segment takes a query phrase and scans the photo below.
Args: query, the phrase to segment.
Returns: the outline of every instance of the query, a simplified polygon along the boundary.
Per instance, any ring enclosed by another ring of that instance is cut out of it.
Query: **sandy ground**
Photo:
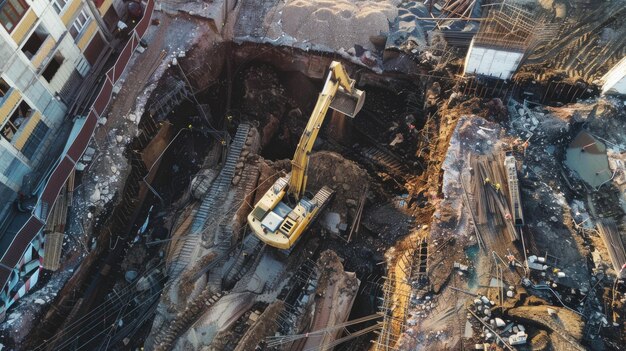
[[[285,33],[301,41],[315,43],[327,46],[333,50],[348,49],[358,44],[369,48],[373,47],[368,38],[389,30],[389,24],[397,15],[397,8],[389,1],[367,1],[345,0],[332,1],[324,0],[297,0],[287,2],[277,22],[280,23]]]

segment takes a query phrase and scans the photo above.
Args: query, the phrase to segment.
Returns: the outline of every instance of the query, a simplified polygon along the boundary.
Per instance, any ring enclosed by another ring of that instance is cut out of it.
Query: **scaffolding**
[[[419,237],[409,242],[410,247],[399,255],[393,264],[389,266],[389,270],[388,274],[384,279],[382,303],[380,307],[380,313],[383,317],[378,333],[378,337],[373,343],[373,350],[382,350],[386,351],[393,350],[397,350],[400,337],[406,330],[405,322],[407,321],[410,304],[412,296],[412,290],[424,284],[427,278],[427,273],[428,243],[424,238]]]
[[[484,47],[496,48],[500,50],[510,51],[525,52],[537,38],[543,37],[544,27],[542,23],[533,19],[534,15],[523,8],[508,4],[502,3],[490,8],[485,21],[482,21],[478,32],[474,38],[474,45]]]

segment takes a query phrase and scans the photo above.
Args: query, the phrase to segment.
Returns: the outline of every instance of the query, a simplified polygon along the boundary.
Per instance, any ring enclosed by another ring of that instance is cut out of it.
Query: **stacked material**
[[[626,253],[624,246],[620,237],[618,225],[614,219],[607,218],[598,221],[597,224],[598,231],[607,248],[615,271],[619,272],[622,266],[626,264]]]

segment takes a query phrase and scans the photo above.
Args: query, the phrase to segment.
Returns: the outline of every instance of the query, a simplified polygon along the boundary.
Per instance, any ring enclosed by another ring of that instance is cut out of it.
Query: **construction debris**
[[[24,252],[3,252],[2,265],[8,283],[1,294],[0,346],[11,349],[288,350],[517,350],[619,349],[626,341],[626,254],[624,240],[626,201],[626,106],[619,85],[623,78],[626,6],[621,1],[508,1],[500,3],[464,0],[264,1],[159,2],[149,18],[147,33],[139,44],[135,35],[106,41],[130,43],[119,55],[131,62],[128,69],[84,80],[99,84],[113,80],[110,106],[94,119],[95,135],[73,136],[85,142],[84,154],[65,149],[63,158],[77,168],[67,180],[48,176],[38,184],[22,168],[35,139],[20,139],[22,129],[10,143],[20,157],[0,170],[12,189],[21,188],[14,218],[31,217],[27,225],[0,224],[0,242],[9,244],[32,226],[42,226]],[[42,202],[38,196],[46,181],[59,183],[52,203]],[[0,79],[1,94],[19,91]],[[16,73],[4,72],[8,84]],[[27,118],[24,128],[35,128]]]

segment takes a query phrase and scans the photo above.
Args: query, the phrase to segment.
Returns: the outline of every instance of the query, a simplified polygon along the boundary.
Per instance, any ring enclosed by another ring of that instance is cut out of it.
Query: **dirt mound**
[[[322,186],[326,185],[335,190],[334,199],[327,208],[330,211],[339,213],[343,222],[346,223],[346,214],[353,219],[358,206],[358,202],[366,184],[370,182],[367,172],[354,162],[346,159],[337,153],[325,151],[321,151],[311,155],[309,166],[307,190],[313,193],[317,192]]]
[[[460,116],[463,115],[476,115],[490,121],[499,122],[506,121],[508,118],[508,112],[505,104],[498,98],[472,98],[465,100],[458,98],[455,93],[451,97],[448,105],[446,108],[448,113],[454,113]]]
[[[336,50],[340,48],[348,49],[357,44],[367,47],[373,46],[369,40],[370,36],[380,35],[380,32],[389,32],[389,24],[397,15],[398,11],[393,1],[355,0],[295,0],[288,3],[282,10],[281,22],[284,32],[300,41],[304,41],[326,46]]]

